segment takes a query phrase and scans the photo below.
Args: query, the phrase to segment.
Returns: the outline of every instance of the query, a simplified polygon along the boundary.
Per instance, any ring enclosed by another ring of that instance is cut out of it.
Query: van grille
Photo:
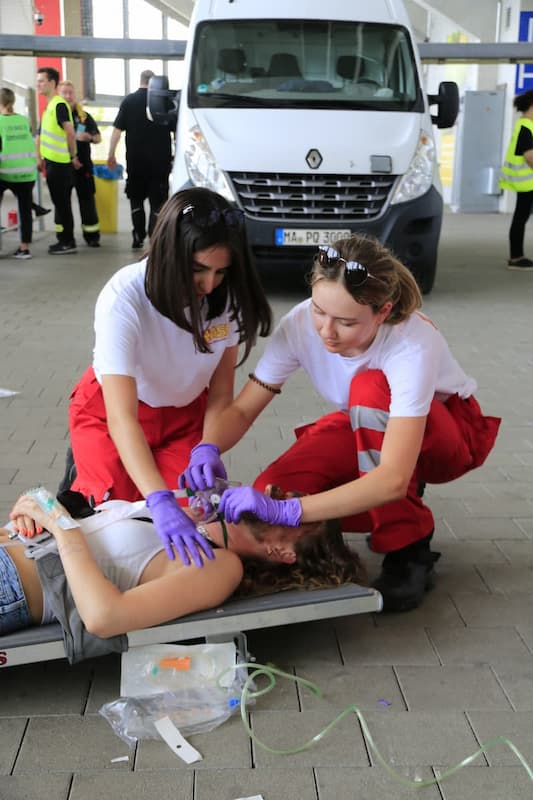
[[[253,219],[276,219],[306,222],[311,221],[336,220],[341,222],[370,220],[379,216],[388,199],[397,176],[389,175],[344,175],[264,173],[247,172],[229,173],[245,214]]]

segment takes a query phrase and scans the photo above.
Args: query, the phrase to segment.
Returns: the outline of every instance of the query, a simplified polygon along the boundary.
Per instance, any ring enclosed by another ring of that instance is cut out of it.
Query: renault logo
[[[321,164],[323,160],[322,156],[318,150],[313,148],[306,155],[305,159],[308,165],[312,169],[317,169]]]

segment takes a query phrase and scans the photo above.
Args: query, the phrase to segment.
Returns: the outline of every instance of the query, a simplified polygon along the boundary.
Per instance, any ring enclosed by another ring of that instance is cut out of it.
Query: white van
[[[297,0],[196,0],[184,63],[185,79],[179,102],[173,180],[174,192],[191,185],[210,187],[244,210],[250,243],[256,256],[308,265],[311,249],[349,235],[353,231],[368,232],[389,245],[411,268],[424,292],[430,292],[434,281],[443,205],[431,122],[447,128],[454,123],[458,107],[457,85],[445,82],[428,102],[438,103],[438,116],[431,117],[421,86],[421,65],[405,8],[401,0]],[[166,78],[152,78],[148,103],[153,120],[169,121]]]

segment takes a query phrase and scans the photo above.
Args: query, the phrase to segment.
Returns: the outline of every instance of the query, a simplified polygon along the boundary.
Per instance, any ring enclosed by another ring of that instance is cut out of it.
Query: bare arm
[[[420,453],[426,424],[426,417],[392,418],[388,422],[384,438],[379,465],[362,477],[331,490],[314,495],[307,495],[301,498],[302,512],[302,523],[346,516],[363,512],[379,506],[405,497]]]
[[[122,132],[122,131],[114,126],[111,135],[109,149],[108,154],[107,165],[109,169],[113,169],[116,165],[116,158],[115,154],[117,146],[119,142]]]
[[[16,503],[12,513],[30,516],[52,533],[57,542],[59,555],[78,611],[87,630],[98,636],[106,638],[136,629],[158,624],[193,612],[218,605],[236,588],[242,578],[242,566],[238,556],[228,551],[218,551],[214,561],[206,560],[203,567],[178,567],[163,569],[161,576],[123,592],[107,579],[94,559],[81,528],[62,530],[50,515],[40,509],[32,498],[23,495]]]
[[[218,424],[216,422],[221,413],[230,405],[233,400],[234,395],[235,373],[235,367],[238,355],[238,344],[226,349],[211,379],[209,386],[205,418],[204,423],[204,430],[212,426]]]
[[[137,418],[138,399],[136,382],[133,377],[118,375],[103,375],[102,380],[102,389],[106,411],[109,433],[117,449],[124,467],[129,475],[144,497],[156,490],[167,489],[166,484],[157,468],[153,455]]]
[[[235,400],[220,414],[205,423],[202,441],[216,443],[222,453],[229,450],[240,440],[259,415],[274,397],[273,393],[249,380],[245,385]]]

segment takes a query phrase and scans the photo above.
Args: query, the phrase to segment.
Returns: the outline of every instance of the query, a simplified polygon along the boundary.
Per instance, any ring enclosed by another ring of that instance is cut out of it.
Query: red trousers
[[[117,450],[109,434],[102,391],[93,371],[90,367],[73,389],[69,410],[70,436],[77,476],[71,488],[82,493],[86,497],[93,496],[96,504],[106,499],[120,499],[130,501],[142,500],[142,495],[125,470]],[[205,392],[186,408],[164,407],[154,408],[140,401],[138,405],[138,419],[151,450],[158,468],[168,487],[172,489],[177,488],[178,475],[188,466],[191,448],[201,440],[207,393]]]
[[[433,400],[427,419],[425,433],[418,461],[409,485],[406,497],[343,520],[343,529],[347,531],[371,532],[371,547],[376,552],[385,553],[400,549],[429,535],[434,527],[433,514],[417,494],[418,482],[444,483],[455,479],[483,463],[493,446],[501,420],[483,415],[475,398],[462,399],[455,395],[444,402]],[[382,371],[371,370],[354,377],[350,389],[350,416],[342,412],[330,413],[312,424],[296,430],[297,441],[259,476],[253,485],[262,490],[270,482],[286,491],[291,490],[312,494],[327,490],[351,481],[365,474],[378,463],[390,406],[390,388]]]

